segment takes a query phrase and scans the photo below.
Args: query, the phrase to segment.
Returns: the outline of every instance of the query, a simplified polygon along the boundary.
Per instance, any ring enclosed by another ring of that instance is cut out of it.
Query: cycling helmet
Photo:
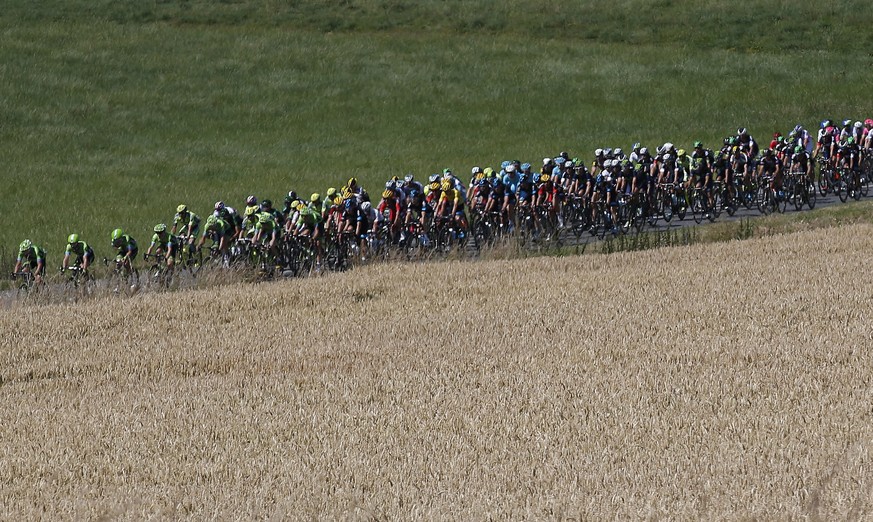
[[[79,240],[79,235],[77,234],[70,234],[68,238],[68,244],[73,244],[78,242]]]
[[[521,165],[521,170],[524,172],[526,172],[530,170],[531,168],[531,164],[529,163],[525,163]]]
[[[514,164],[510,164],[505,168],[505,172],[509,174],[513,173],[516,171],[516,167]]]
[[[321,197],[319,193],[312,193],[310,197],[310,201],[314,203],[320,201]]]
[[[268,213],[261,213],[259,214],[258,215],[258,222],[263,224],[269,221],[271,217]]]
[[[161,223],[154,226],[153,231],[156,233],[161,233],[165,232],[167,228],[166,224]]]
[[[371,202],[367,201],[368,202],[363,202],[361,205],[361,210],[364,212],[368,212],[371,210],[372,206]]]
[[[336,199],[336,197],[340,197],[343,199],[348,199],[352,197],[354,195],[352,191],[347,187],[342,189],[342,193],[341,195],[337,195],[334,199]]]
[[[429,182],[431,183],[438,182],[440,178],[440,175],[438,174],[432,174],[429,178]]]
[[[820,128],[823,129],[830,125],[829,124],[830,120],[825,119],[820,122]]]
[[[632,146],[632,151],[635,152],[639,152],[641,145],[639,142],[635,142]]]
[[[396,182],[392,180],[388,180],[387,182],[386,180],[385,186],[386,190],[392,190],[396,188]]]
[[[331,201],[333,205],[337,206],[343,203],[344,199],[348,200],[352,199],[350,195],[348,198],[344,198],[340,195],[336,195]]]
[[[575,165],[573,161],[569,160],[564,163],[564,168],[569,169],[573,168]]]
[[[769,148],[768,148],[764,150],[764,156],[768,156],[768,157],[772,155],[773,154],[773,150]]]
[[[295,200],[299,199],[295,191],[292,190],[288,192],[287,196],[292,199]]]
[[[487,178],[489,178],[493,176],[494,174],[494,172],[492,168],[490,167],[486,167],[483,172],[484,176]]]
[[[547,157],[542,159],[543,166],[549,165],[552,161],[552,159]]]
[[[439,181],[432,181],[429,186],[430,190],[434,191],[440,189],[440,185]]]
[[[794,128],[794,132],[797,133],[801,132],[803,129],[802,125],[801,124],[797,124]]]
[[[412,173],[409,173],[404,176],[404,183],[407,184],[413,182],[414,178],[414,177]]]
[[[255,196],[251,195],[246,198],[246,202],[247,206],[253,206],[257,205],[257,199]]]
[[[506,160],[501,163],[501,169],[505,169],[504,170],[511,164],[511,161],[507,160]]]
[[[20,243],[19,248],[19,253],[23,253],[31,248],[33,244],[32,244],[31,240],[27,239],[26,239]]]
[[[186,205],[184,204],[180,204],[177,208],[177,213],[180,213],[187,212],[188,209]]]
[[[217,211],[222,211],[225,207],[225,205],[223,201],[217,201],[214,206],[214,210]]]
[[[394,192],[392,190],[388,189],[387,189],[382,193],[382,197],[387,199],[392,197],[394,196]]]
[[[332,199],[337,193],[337,189],[333,187],[327,189],[326,196],[327,198]]]
[[[663,146],[663,150],[666,151],[668,151],[674,148],[674,144],[670,142],[666,142]]]
[[[623,150],[620,148],[616,148],[614,152],[614,155],[617,157],[623,156]]]
[[[701,141],[697,140],[698,141],[695,141],[693,145],[695,149],[698,149],[703,147],[703,145]]]
[[[559,154],[559,157],[563,158],[565,160],[569,160],[569,153],[565,151],[561,151]]]
[[[447,168],[443,169],[443,175],[444,177],[451,176],[452,174],[452,172],[450,168]]]
[[[471,171],[471,175],[476,175],[482,173],[482,171],[481,167],[477,166],[474,166]]]
[[[865,125],[869,127],[872,126],[873,126],[873,119],[869,118],[865,120]]]
[[[737,134],[741,136],[745,136],[748,132],[746,128],[745,127],[741,127],[737,129]]]
[[[354,177],[352,177],[348,180],[347,185],[347,186],[351,188],[356,186],[357,184],[357,179]]]
[[[261,208],[267,210],[271,209],[272,208],[272,204],[271,200],[267,199],[264,199],[261,203]]]
[[[842,127],[847,127],[852,124],[851,119],[846,119],[842,121]]]
[[[854,124],[854,128],[859,129],[863,127],[863,123],[860,121],[856,121]]]
[[[451,189],[451,183],[448,179],[444,179],[441,184],[441,188],[443,191],[447,191]]]
[[[639,152],[639,154],[643,156],[647,156],[649,154],[649,150],[645,147],[642,147]]]
[[[210,228],[216,226],[218,222],[218,218],[215,215],[211,215],[207,217],[205,222],[206,228]]]
[[[116,229],[112,232],[111,237],[112,241],[114,242],[120,239],[124,234],[123,230],[119,228],[120,229]]]
[[[563,166],[566,160],[563,157],[559,156],[556,158],[555,159],[555,163],[559,166]]]
[[[682,157],[686,156],[686,151],[683,149],[679,149],[677,152],[677,156],[680,157]]]

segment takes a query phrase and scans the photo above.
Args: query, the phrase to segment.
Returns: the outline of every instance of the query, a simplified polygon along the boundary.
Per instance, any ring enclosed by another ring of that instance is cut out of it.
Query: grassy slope
[[[75,229],[102,250],[110,229],[123,225],[144,241],[152,224],[169,218],[178,202],[185,201],[202,214],[219,198],[238,205],[248,192],[277,199],[291,187],[308,194],[357,175],[372,188],[391,175],[410,171],[423,176],[449,165],[462,172],[474,164],[495,164],[509,156],[531,161],[564,148],[587,156],[596,145],[627,146],[632,140],[688,142],[699,137],[711,143],[742,123],[761,136],[801,121],[812,126],[820,116],[863,116],[873,111],[865,92],[870,83],[869,16],[859,1],[812,8],[785,3],[754,2],[742,11],[713,2],[695,4],[631,1],[613,2],[608,12],[596,2],[562,3],[537,0],[497,2],[294,2],[14,2],[2,13],[3,43],[0,47],[0,175],[5,187],[0,200],[6,224],[0,232],[0,252],[28,235],[57,255],[66,234]]]
[[[772,238],[608,256],[584,256],[466,264],[449,263],[382,266],[317,279],[92,301],[76,307],[9,308],[0,317],[0,437],[4,442],[0,481],[4,518],[83,519],[262,519],[267,518],[492,519],[866,520],[871,514],[871,373],[869,313],[873,280],[864,276],[873,239],[871,224],[803,233]],[[815,244],[817,256],[804,255]]]

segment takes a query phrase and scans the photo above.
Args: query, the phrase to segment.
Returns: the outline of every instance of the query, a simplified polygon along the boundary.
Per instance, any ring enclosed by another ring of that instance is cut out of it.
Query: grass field
[[[318,279],[93,301],[77,307],[9,307],[0,317],[0,437],[4,441],[0,471],[0,516],[7,519],[267,518],[502,519],[866,519],[871,516],[871,422],[870,297],[873,292],[866,255],[873,247],[873,225],[857,225],[746,241],[614,255],[375,267]]]
[[[864,117],[873,113],[867,92],[871,83],[870,12],[862,2],[801,6],[792,3],[755,1],[740,9],[713,1],[695,3],[638,1],[557,3],[545,0],[416,2],[395,1],[306,2],[53,1],[9,3],[0,15],[3,31],[0,53],[0,172],[5,227],[0,232],[0,251],[9,252],[25,236],[48,248],[52,264],[57,264],[65,235],[76,230],[104,256],[109,232],[120,225],[144,242],[153,223],[169,220],[177,203],[184,202],[203,215],[217,198],[238,205],[248,193],[279,200],[290,187],[303,194],[340,184],[354,174],[372,188],[393,174],[412,172],[421,177],[449,166],[464,174],[473,165],[495,165],[509,157],[530,161],[565,150],[588,157],[596,146],[625,146],[638,139],[649,145],[669,139],[681,144],[700,138],[710,144],[743,124],[760,138],[800,122],[812,126],[822,117]]]

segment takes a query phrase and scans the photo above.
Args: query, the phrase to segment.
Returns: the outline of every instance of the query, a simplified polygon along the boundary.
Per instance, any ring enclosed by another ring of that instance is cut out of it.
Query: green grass
[[[0,16],[0,173],[4,186],[0,199],[5,225],[0,232],[0,250],[8,251],[26,236],[47,247],[56,265],[65,236],[76,230],[105,256],[109,232],[120,225],[144,242],[153,223],[169,220],[180,201],[204,215],[218,198],[238,206],[249,193],[278,200],[292,187],[302,194],[338,185],[353,174],[374,189],[391,175],[412,172],[421,177],[450,166],[465,175],[473,165],[494,165],[510,157],[533,162],[564,149],[588,158],[596,146],[628,146],[632,141],[688,143],[698,137],[711,144],[742,124],[763,139],[798,122],[812,126],[822,117],[865,117],[873,113],[869,92],[873,68],[869,10],[860,2],[804,7],[791,3],[754,1],[740,9],[713,2],[626,1],[565,3],[545,0],[408,2],[398,1],[273,2],[75,1],[11,2]]]

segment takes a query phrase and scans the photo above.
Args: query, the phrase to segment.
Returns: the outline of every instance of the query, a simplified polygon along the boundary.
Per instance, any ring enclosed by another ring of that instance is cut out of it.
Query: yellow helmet
[[[683,157],[686,155],[686,151],[683,149],[679,149],[677,152],[679,157]]]
[[[354,196],[353,192],[347,187],[343,189],[342,194],[342,199],[348,199]]]
[[[545,183],[549,181],[550,179],[550,175],[548,174],[542,174],[540,178],[540,182]]]
[[[343,200],[343,198],[341,195],[337,194],[337,196],[336,194],[332,200],[332,201],[334,205],[338,205],[342,204]]]
[[[310,197],[310,201],[314,203],[320,200],[321,198],[319,193],[313,193]]]
[[[332,199],[337,192],[337,189],[332,187],[327,189],[326,196],[327,198]]]
[[[187,211],[187,206],[184,204],[180,204],[177,208],[177,213],[181,213]]]
[[[382,196],[384,198],[390,198],[394,196],[394,192],[388,189],[387,189],[383,191]]]
[[[430,190],[436,190],[440,189],[440,183],[436,181],[433,181],[429,186]]]

